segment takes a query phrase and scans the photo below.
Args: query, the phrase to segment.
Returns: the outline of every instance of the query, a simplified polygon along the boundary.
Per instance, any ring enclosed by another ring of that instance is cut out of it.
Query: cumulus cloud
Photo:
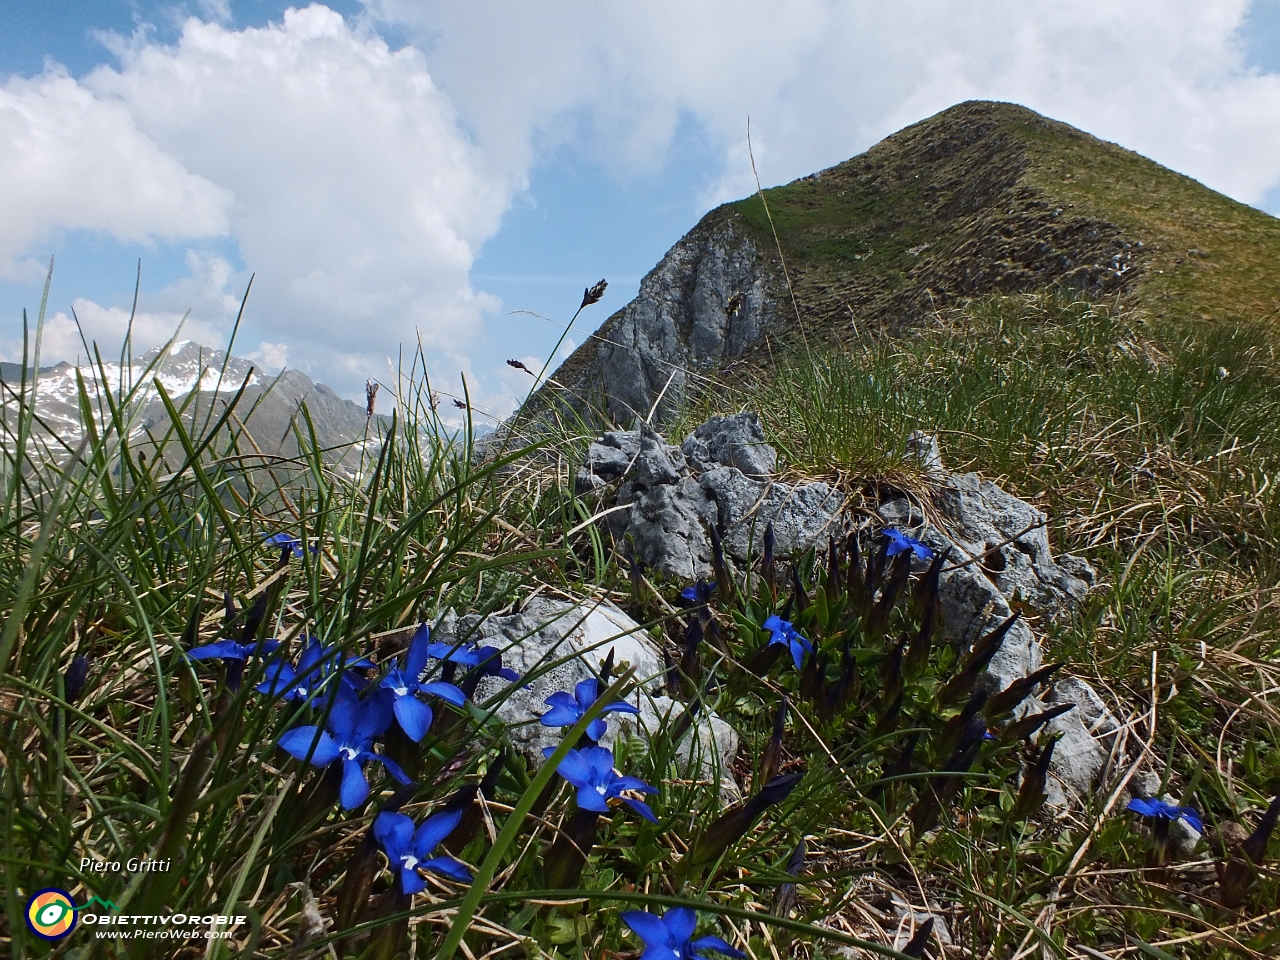
[[[129,310],[104,306],[79,297],[72,304],[72,315],[59,311],[46,319],[41,335],[41,366],[64,360],[84,363],[93,362],[95,346],[106,363],[118,359],[127,334],[132,339],[134,357],[139,356],[149,348],[166,342],[181,330],[181,337],[207,344],[218,344],[223,333],[219,327],[204,321],[180,313],[140,311],[133,315],[132,330]],[[0,341],[0,358],[12,361],[21,360],[22,340]]]
[[[216,236],[229,230],[230,190],[190,171],[139,130],[126,105],[101,99],[57,67],[36,78],[12,77],[0,87],[0,255],[0,277],[12,277],[24,271],[23,261],[37,243],[49,240],[60,231],[79,230],[102,231],[124,241],[179,240]]]
[[[96,229],[122,240],[193,238],[228,232],[246,269],[240,272],[221,253],[189,252],[190,277],[151,298],[166,311],[185,304],[226,334],[251,270],[255,275],[248,316],[255,331],[291,345],[290,357],[340,387],[360,383],[398,343],[422,341],[429,349],[461,349],[498,301],[472,288],[467,275],[480,245],[495,232],[512,193],[510,179],[493,174],[459,127],[449,100],[435,85],[420,53],[411,47],[394,51],[373,32],[362,32],[326,6],[289,10],[278,24],[240,30],[191,17],[173,46],[157,44],[147,31],[111,41],[119,65],[101,67],[77,81],[59,72],[9,83],[0,106],[35,130],[24,138],[9,132],[0,202],[30,196],[29,215],[1,228],[0,258],[30,249],[33,239],[57,227]],[[42,158],[46,152],[57,158],[53,170]]]
[[[467,274],[480,244],[495,231],[511,195],[505,180],[485,174],[483,161],[459,129],[449,100],[437,89],[420,54],[410,47],[394,51],[377,35],[358,33],[334,11],[317,5],[287,12],[280,23],[240,31],[191,18],[175,47],[143,41],[120,47],[121,68],[100,68],[83,81],[99,98],[124,105],[139,128],[191,170],[233,191],[236,202],[229,216],[241,257],[257,274],[252,302],[257,325],[295,345],[299,354],[348,367],[354,376],[396,341],[412,341],[419,330],[428,347],[456,347],[464,343],[491,302],[470,287]]]
[[[422,5],[411,0],[365,0],[371,16],[431,39],[429,65],[475,128],[481,144],[514,171],[525,169],[540,147],[572,141],[623,173],[661,164],[681,116],[689,116],[719,146],[723,166],[703,196],[707,206],[754,190],[745,141],[746,118],[751,116],[754,152],[767,186],[846,159],[893,131],[967,98],[1013,100],[1151,156],[1245,202],[1257,203],[1280,178],[1280,77],[1248,68],[1238,34],[1249,0],[1137,0],[1127,4],[1090,0],[1067,4],[1030,4],[1008,0],[956,4],[947,0],[908,0],[892,4],[838,0],[712,0],[694,5],[667,0],[641,4],[591,1],[533,5],[514,0],[487,2],[483,18],[470,5]]]

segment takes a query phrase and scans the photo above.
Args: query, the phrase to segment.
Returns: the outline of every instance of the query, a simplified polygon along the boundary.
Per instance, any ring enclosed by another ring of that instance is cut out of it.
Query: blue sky
[[[770,186],[839,162],[906,124],[974,97],[1014,100],[1137,150],[1245,202],[1280,215],[1280,0],[1148,0],[1042,5],[986,0],[964,5],[918,0],[893,5],[827,0],[592,2],[341,0],[294,10],[275,0],[112,0],[54,4],[9,0],[0,7],[0,287],[0,357],[14,358],[23,308],[34,314],[49,256],[56,258],[44,357],[70,360],[83,351],[70,318],[73,308],[88,336],[117,350],[142,259],[139,341],[161,341],[189,310],[185,337],[223,344],[250,273],[257,274],[236,350],[273,369],[287,362],[355,397],[368,376],[390,381],[387,359],[422,338],[435,382],[453,392],[464,370],[478,405],[502,415],[526,384],[504,361],[545,357],[586,285],[605,276],[610,292],[570,335],[575,344],[635,294],[641,278],[706,209],[753,189],[745,139],[748,116],[760,177]]]

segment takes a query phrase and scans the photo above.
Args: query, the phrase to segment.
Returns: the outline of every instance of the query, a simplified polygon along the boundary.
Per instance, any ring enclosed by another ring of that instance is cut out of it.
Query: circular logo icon
[[[76,907],[69,894],[59,888],[44,888],[32,895],[27,904],[26,920],[31,930],[40,937],[50,940],[58,940],[68,935],[74,928],[77,922]]]

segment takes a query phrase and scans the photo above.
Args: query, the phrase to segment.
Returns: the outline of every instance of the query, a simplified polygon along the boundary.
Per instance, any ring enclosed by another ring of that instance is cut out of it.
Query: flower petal
[[[414,835],[414,827],[411,818],[401,813],[382,812],[375,819],[373,826],[374,836],[379,842],[393,866],[402,859],[405,854],[409,852]]]
[[[339,696],[332,706],[326,725],[338,741],[344,745],[350,744],[355,740],[357,723],[361,709],[359,703]]]
[[[419,690],[424,693],[436,696],[457,707],[465,707],[467,700],[466,694],[454,684],[436,681],[420,685]]]
[[[1179,808],[1179,817],[1199,833],[1204,834],[1204,825],[1197,811],[1192,808],[1187,807]]]
[[[357,760],[345,759],[343,763],[342,779],[340,790],[340,804],[344,810],[351,810],[361,805],[367,798],[370,792],[370,787],[363,771],[361,763]]]
[[[326,651],[322,644],[315,638],[311,637],[308,644],[303,650],[298,660],[297,669],[298,673],[305,673],[315,668],[325,656]]]
[[[557,705],[541,716],[540,723],[545,726],[554,727],[572,726],[582,716],[576,706]]]
[[[466,866],[459,861],[449,856],[441,856],[421,862],[422,867],[460,882],[469,882],[474,878]]]
[[[629,798],[624,798],[623,802],[634,810],[645,819],[653,823],[658,823],[658,819],[648,804],[640,800]]]
[[[340,749],[335,740],[327,733],[314,726],[303,726],[284,732],[279,741],[279,746],[296,759],[305,760],[309,751],[311,754],[310,764],[319,767],[325,767],[339,757]],[[319,731],[318,743],[315,737]],[[312,753],[312,746],[314,741],[315,747]]]
[[[585,732],[587,737],[593,741],[597,741],[604,735],[607,730],[607,725],[605,721],[597,717],[588,726]]]
[[[415,869],[410,869],[405,867],[400,870],[399,876],[401,887],[405,894],[414,894],[422,891],[426,886],[426,882]]]
[[[602,708],[602,713],[626,713],[636,715],[640,715],[640,710],[635,706],[624,701],[617,701],[607,705]]]
[[[241,644],[233,640],[223,640],[187,650],[186,655],[189,659],[197,661],[207,659],[227,659],[242,660],[247,659],[248,653],[252,650],[252,646]]]
[[[279,696],[283,694],[293,686],[296,678],[294,669],[291,664],[282,661],[268,665],[266,673],[266,678],[254,687],[257,692],[273,696]]]
[[[617,776],[614,782],[615,788],[620,791],[623,790],[631,790],[649,793],[658,793],[659,791],[638,778],[629,776]]]
[[[431,854],[440,843],[456,828],[462,817],[464,811],[460,810],[442,811],[427,818],[418,828],[413,837],[413,853],[420,859],[424,859]]]
[[[789,646],[793,659],[794,664],[797,670],[801,669],[806,651],[806,647],[799,635],[795,635],[790,640]]]
[[[578,702],[574,695],[566,691],[556,691],[543,702],[552,707],[565,707],[577,711],[579,706]]]
[[[646,911],[628,911],[621,914],[622,921],[634,932],[639,936],[646,946],[658,946],[670,949],[674,946],[669,929],[663,918]]]
[[[356,724],[353,732],[356,742],[365,750],[374,739],[384,733],[389,727],[393,718],[392,703],[394,696],[387,691],[377,691],[374,695],[368,696],[360,705]]]
[[[557,767],[557,772],[571,784],[577,787],[582,787],[591,783],[591,768],[583,755],[584,751],[576,750],[570,750]]]
[[[1144,798],[1134,797],[1126,804],[1126,809],[1137,813],[1146,817],[1151,817],[1158,816],[1160,812],[1158,802]]]
[[[578,808],[599,813],[606,813],[609,809],[605,799],[593,786],[588,784],[579,787],[576,797]]]
[[[428,623],[424,622],[420,625],[410,642],[406,656],[404,670],[409,679],[416,681],[420,679],[426,667],[429,657],[431,631]]]
[[[925,560],[933,560],[935,553],[932,548],[920,541],[916,540],[912,540],[912,549],[918,559]]]
[[[610,778],[613,770],[614,762],[614,756],[612,750],[598,746],[592,746],[580,751],[583,759],[590,767],[593,782],[604,782]]]
[[[574,694],[575,701],[584,713],[595,701],[599,693],[599,682],[594,678],[586,678],[575,685]]]
[[[683,945],[691,938],[696,928],[696,913],[693,909],[685,907],[672,907],[665,912],[662,919],[668,930],[671,938],[677,945]]]
[[[733,947],[717,936],[710,935],[693,940],[690,944],[690,948],[694,950],[712,950],[736,958],[746,958],[747,954]]]
[[[379,754],[366,751],[358,754],[358,759],[362,761],[372,760],[381,763],[391,776],[403,785],[409,785],[413,782],[396,762],[384,754]]]
[[[415,742],[420,742],[425,736],[431,725],[433,717],[430,707],[423,703],[411,694],[396,698],[393,706],[394,714],[401,728],[408,737]]]
[[[900,532],[895,529],[889,528],[882,530],[882,534],[890,541],[887,550],[887,556],[892,557],[910,548],[907,538]]]

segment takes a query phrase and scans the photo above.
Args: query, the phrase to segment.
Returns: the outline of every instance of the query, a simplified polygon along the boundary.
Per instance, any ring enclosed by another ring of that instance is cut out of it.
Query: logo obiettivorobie
[[[50,887],[38,891],[30,897],[27,905],[26,918],[28,926],[36,935],[49,940],[59,940],[71,933],[77,923],[77,907],[68,893],[58,888]]]

